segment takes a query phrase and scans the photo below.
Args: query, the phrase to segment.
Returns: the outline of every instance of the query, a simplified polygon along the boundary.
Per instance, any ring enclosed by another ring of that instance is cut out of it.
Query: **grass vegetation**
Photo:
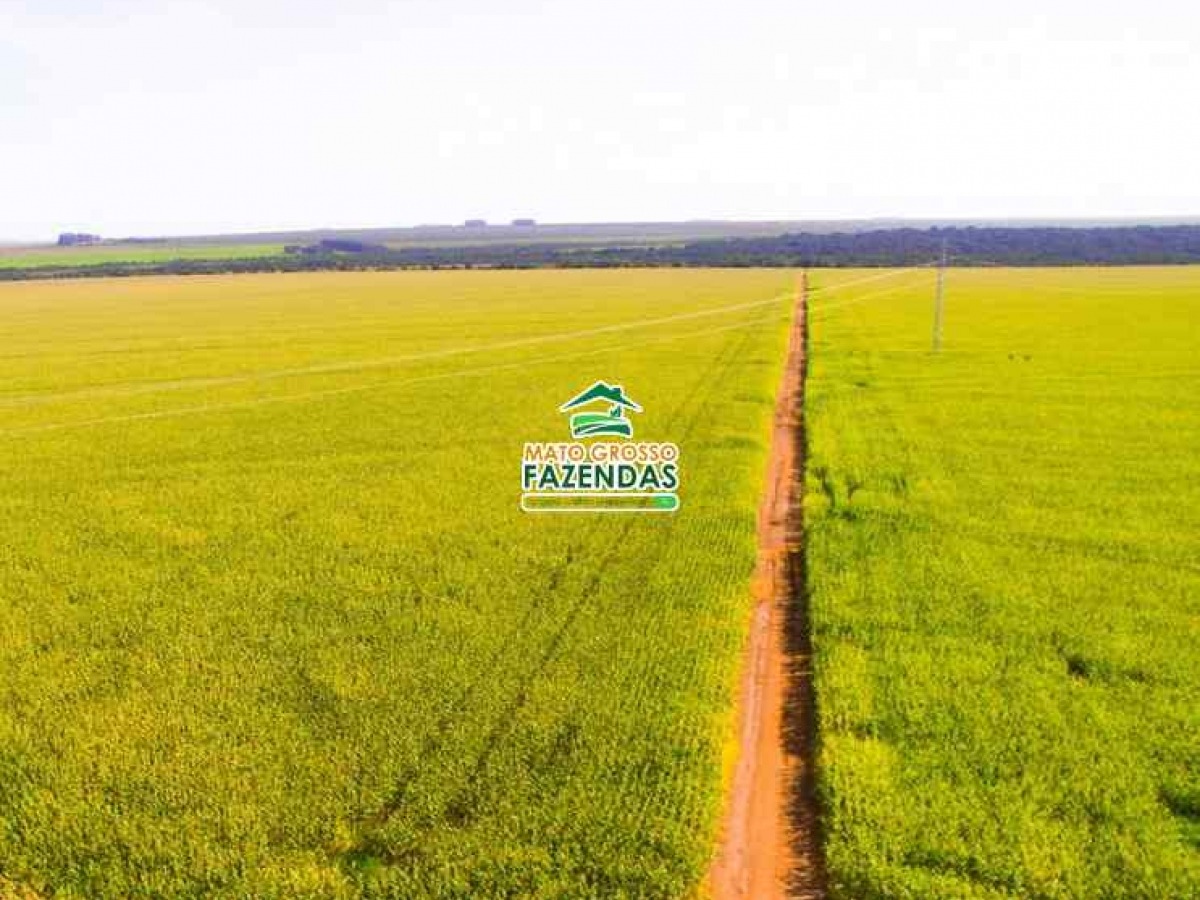
[[[844,898],[1176,898],[1200,896],[1200,402],[1200,270],[1193,268],[1101,270],[951,270],[948,279],[945,353],[929,355],[933,273],[920,272],[869,285],[813,302],[808,406],[807,573],[811,593],[828,859],[835,895]],[[817,287],[863,276],[850,272],[817,274]]]
[[[696,891],[712,849],[755,551],[754,523],[790,302],[530,345],[532,338],[761,300],[789,290],[783,272],[604,272],[331,274],[0,284],[0,386],[0,895],[72,897],[676,897]],[[569,437],[559,405],[597,377],[619,382],[644,408],[636,436],[682,445],[683,509],[674,516],[537,517],[518,512],[522,442]]]
[[[176,260],[230,260],[277,256],[284,253],[283,244],[203,244],[145,243],[141,244],[108,244],[75,247],[15,248],[0,251],[0,269],[53,268],[76,266],[91,266],[109,263],[161,263]]]

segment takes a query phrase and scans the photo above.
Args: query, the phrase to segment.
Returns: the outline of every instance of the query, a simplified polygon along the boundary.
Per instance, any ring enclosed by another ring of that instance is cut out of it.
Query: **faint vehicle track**
[[[474,696],[484,683],[495,676],[520,646],[516,638],[546,612],[543,601],[535,597],[503,641],[499,641],[491,658],[466,687],[448,713],[442,715],[423,741],[421,751],[412,765],[397,775],[396,787],[380,807],[355,823],[356,838],[349,847],[332,850],[331,856],[345,862],[367,854],[382,864],[401,865],[408,861],[405,852],[395,850],[377,836],[380,829],[404,810],[414,784],[422,777],[421,761],[431,755],[450,751],[454,726],[478,712],[472,708]],[[514,694],[495,718],[465,779],[441,809],[441,820],[460,827],[478,816],[482,780],[492,757],[519,725],[520,713],[529,701],[533,687],[560,654],[573,625],[590,602],[611,564],[619,558],[627,537],[639,522],[635,516],[622,523],[616,539],[606,543],[609,549],[600,556],[584,587],[574,598],[530,667],[522,674]],[[664,428],[684,444],[704,417],[705,394],[697,392],[667,418]],[[748,339],[744,329],[735,339],[722,348],[697,381],[704,385],[722,384],[721,375],[738,362]],[[420,828],[429,828],[437,824],[437,815],[421,816]],[[558,564],[551,573],[552,578],[570,566],[569,561]],[[590,534],[602,533],[604,524],[598,519]]]

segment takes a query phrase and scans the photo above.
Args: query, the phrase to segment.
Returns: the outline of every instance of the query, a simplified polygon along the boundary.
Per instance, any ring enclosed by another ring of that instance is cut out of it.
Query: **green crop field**
[[[180,245],[151,243],[147,244],[108,244],[62,248],[11,248],[0,252],[0,268],[43,268],[98,265],[108,263],[157,263],[175,260],[214,260],[237,259],[283,255],[283,244]]]
[[[949,271],[944,354],[929,356],[933,273],[920,272],[861,287],[812,301],[812,363],[808,390],[807,571],[812,607],[827,853],[835,895],[846,898],[1179,898],[1200,896],[1200,328],[1200,269]],[[864,273],[817,273],[813,285],[824,288]]]
[[[789,272],[545,272],[525,273],[372,273],[97,280],[0,284],[0,810],[0,895],[79,897],[681,897],[697,890],[711,853],[733,728],[732,711],[755,552],[754,522],[790,310]],[[553,517],[518,511],[522,443],[570,437],[558,406],[599,377],[617,381],[642,405],[637,437],[681,444],[682,510],[675,515]],[[672,321],[596,332],[608,326],[671,317]]]

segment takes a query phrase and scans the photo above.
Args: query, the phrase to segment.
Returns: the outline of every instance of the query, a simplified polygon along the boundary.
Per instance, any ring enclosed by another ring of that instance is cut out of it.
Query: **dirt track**
[[[801,500],[803,455],[803,409],[806,324],[805,281],[801,279],[783,379],[778,396],[766,484],[758,519],[759,552],[754,581],[754,610],[746,652],[739,705],[739,751],[717,853],[709,874],[709,886],[714,900],[771,900],[784,897],[819,898],[825,895],[813,775],[813,713],[809,641],[804,609]]]

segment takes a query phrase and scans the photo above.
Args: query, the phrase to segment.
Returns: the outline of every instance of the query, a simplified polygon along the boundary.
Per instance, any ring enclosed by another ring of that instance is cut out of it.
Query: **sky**
[[[111,236],[196,234],[315,227],[393,226],[531,217],[550,222],[728,219],[1200,216],[1199,3],[1170,0],[1008,0],[1004,3],[766,0],[178,0],[0,0],[0,239],[39,240],[73,229]]]

